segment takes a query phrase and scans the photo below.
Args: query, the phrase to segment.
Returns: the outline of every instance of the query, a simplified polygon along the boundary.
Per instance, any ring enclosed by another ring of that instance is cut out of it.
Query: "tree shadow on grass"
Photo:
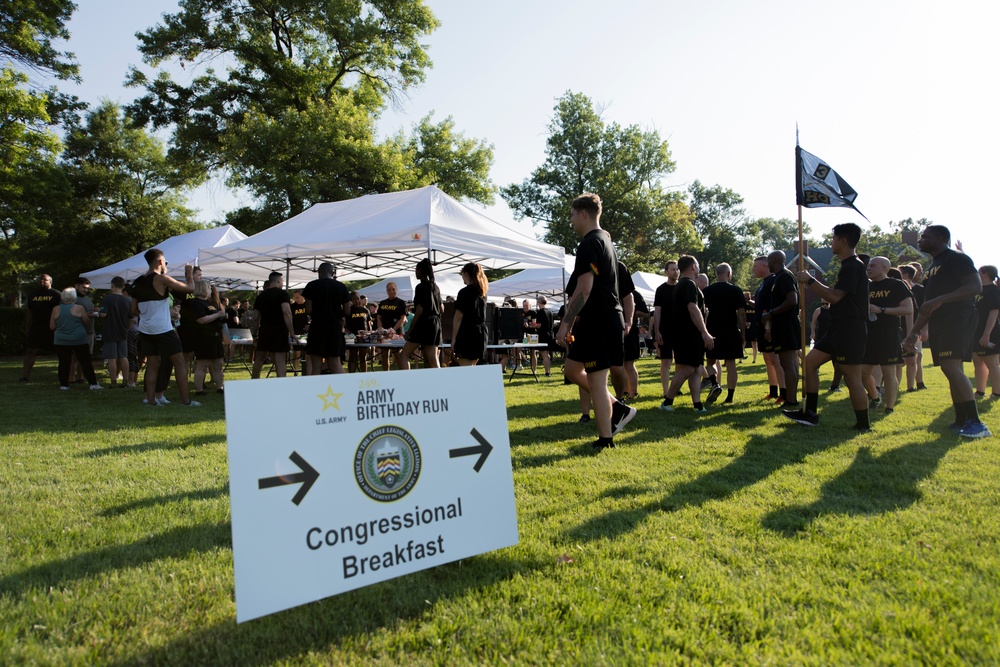
[[[434,615],[437,602],[456,598],[541,569],[553,567],[550,563],[494,552],[418,572],[236,625],[235,619],[193,630],[178,631],[171,642],[107,664],[126,666],[214,664],[267,665],[278,663],[322,660],[322,653],[335,650],[344,642],[351,644],[354,651],[365,651],[350,640],[366,635],[376,635],[389,631],[409,620]],[[407,657],[439,649],[439,640],[452,641],[454,636],[439,637],[430,633],[420,633],[413,646],[394,646],[401,665],[407,662]],[[382,659],[392,661],[394,655],[381,655]]]
[[[809,456],[844,443],[843,433],[809,431],[817,436],[807,439],[785,436],[751,436],[741,454],[722,467],[711,471],[693,480],[679,484],[663,497],[640,506],[609,512],[593,518],[568,531],[568,538],[576,540],[591,540],[603,538],[615,538],[633,530],[653,512],[664,511],[672,512],[685,507],[699,506],[709,501],[728,498],[739,490],[760,482],[784,467],[801,463]],[[629,485],[606,490],[601,497],[620,498],[645,492]]]
[[[0,578],[0,594],[19,596],[30,594],[33,589],[44,589],[61,586],[72,581],[101,574],[115,569],[136,567],[146,563],[163,559],[183,558],[194,552],[203,553],[218,549],[231,549],[231,529],[229,521],[224,523],[179,527],[133,542],[103,547],[58,560],[49,561]]]
[[[186,492],[143,498],[138,500],[102,510],[99,514],[105,517],[114,517],[137,510],[185,501],[214,500],[228,495],[229,491],[228,485],[207,489],[199,489]]]
[[[912,442],[875,456],[869,446],[860,448],[850,466],[839,475],[823,484],[820,498],[811,504],[786,507],[769,513],[762,521],[762,526],[790,538],[807,529],[815,520],[824,515],[872,515],[893,512],[909,507],[923,497],[918,485],[932,475],[945,455],[961,443],[957,434],[941,434],[934,442]],[[937,428],[943,427],[949,417],[943,416],[934,422]]]
[[[134,455],[151,451],[185,449],[189,447],[198,447],[226,442],[226,434],[204,434],[183,439],[171,439],[171,441],[153,441],[108,447],[88,451],[80,454],[81,457],[92,458],[107,456]]]

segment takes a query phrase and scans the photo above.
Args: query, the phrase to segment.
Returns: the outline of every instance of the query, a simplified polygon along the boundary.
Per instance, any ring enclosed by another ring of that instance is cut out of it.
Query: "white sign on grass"
[[[329,596],[510,545],[518,542],[517,526],[502,374],[498,365],[229,382],[225,391],[237,618],[241,622]]]

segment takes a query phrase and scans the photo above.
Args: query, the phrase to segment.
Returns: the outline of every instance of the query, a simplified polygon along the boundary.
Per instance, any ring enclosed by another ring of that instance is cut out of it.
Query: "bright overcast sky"
[[[493,180],[498,186],[521,181],[544,160],[544,143],[555,100],[567,90],[583,93],[605,108],[605,120],[656,129],[668,142],[678,169],[665,180],[669,187],[684,188],[694,179],[739,191],[751,216],[795,218],[794,179],[795,124],[799,123],[801,147],[825,160],[858,191],[857,207],[876,225],[913,216],[948,225],[977,264],[1000,262],[1000,217],[984,196],[995,191],[1000,140],[996,107],[996,26],[1000,24],[1000,4],[980,1],[848,0],[832,3],[773,0],[662,1],[526,0],[486,3],[469,0],[428,0],[442,25],[427,41],[434,66],[423,85],[381,122],[386,134],[409,127],[433,109],[437,120],[452,115],[460,132],[494,144]],[[69,29],[85,82],[75,93],[92,104],[103,98],[127,103],[137,92],[121,88],[128,64],[139,62],[134,35],[177,7],[173,0],[82,0]],[[198,192],[192,201],[204,220],[218,219],[240,202],[218,182]],[[845,208],[803,210],[817,236],[841,221],[868,222]]]

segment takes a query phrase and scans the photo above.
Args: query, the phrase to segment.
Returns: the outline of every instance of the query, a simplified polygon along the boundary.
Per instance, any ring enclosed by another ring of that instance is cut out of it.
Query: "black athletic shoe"
[[[882,405],[882,400],[881,396],[876,396],[878,397],[869,400],[869,410],[873,409]]]
[[[717,384],[712,386],[707,397],[705,401],[706,404],[711,404],[715,402],[722,393],[721,385]]]
[[[591,421],[591,418],[589,414],[582,414],[578,421],[580,423],[587,423]]]
[[[615,448],[615,445],[612,439],[603,440],[599,438],[591,443],[591,449],[596,453],[601,451],[606,448]]]
[[[818,425],[819,421],[818,415],[801,410],[783,410],[782,413],[785,417],[797,423],[809,426],[814,426]]]
[[[611,420],[612,432],[612,436],[617,435],[634,417],[637,413],[636,409],[618,401],[612,403],[612,416]]]
[[[870,425],[864,425],[856,423],[852,426],[852,430],[863,433],[872,432],[872,429]]]
[[[29,378],[25,377],[21,377],[19,380],[19,382],[25,383],[29,382]]]

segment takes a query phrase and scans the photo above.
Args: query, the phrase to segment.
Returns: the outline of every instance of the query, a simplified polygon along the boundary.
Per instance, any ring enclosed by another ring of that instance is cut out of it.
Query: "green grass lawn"
[[[873,418],[875,432],[856,436],[847,392],[821,396],[822,425],[814,429],[795,425],[757,399],[767,392],[762,364],[745,362],[735,404],[712,406],[708,415],[695,415],[685,394],[672,415],[659,411],[658,361],[641,360],[640,412],[611,450],[590,454],[596,426],[579,424],[576,392],[555,375],[537,384],[519,374],[506,393],[521,544],[237,625],[235,617],[223,397],[210,393],[201,409],[144,407],[136,390],[58,392],[52,358],[41,361],[28,385],[18,383],[20,359],[0,359],[0,664],[351,665],[469,664],[568,665],[755,664],[810,665],[1000,664],[1000,438],[962,442],[945,428],[954,419],[944,378],[937,369],[926,368],[928,390],[904,395],[893,415]],[[981,402],[984,421],[1000,434],[1000,409]]]

